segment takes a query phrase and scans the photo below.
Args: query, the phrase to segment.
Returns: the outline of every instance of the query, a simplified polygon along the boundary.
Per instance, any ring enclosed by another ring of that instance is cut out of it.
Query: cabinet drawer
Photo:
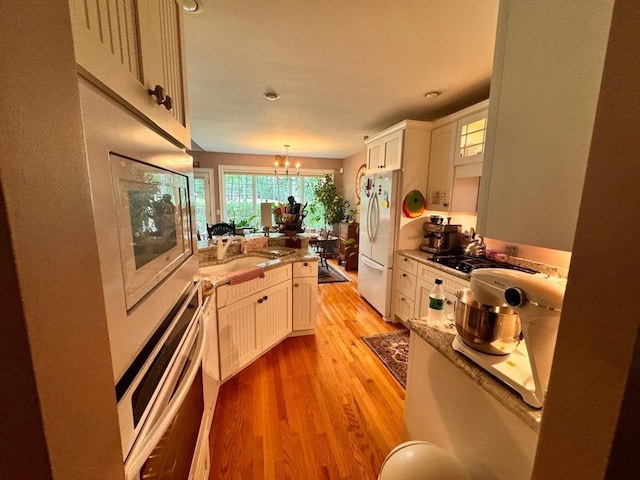
[[[414,299],[416,283],[416,276],[408,273],[404,271],[397,269],[395,272],[394,285],[394,289],[406,296],[412,300]]]
[[[420,265],[418,268],[418,273],[417,278],[433,286],[436,278],[439,278],[443,280],[443,287],[446,293],[455,294],[458,289],[470,287],[470,282],[453,276],[434,268],[429,267],[425,265]]]
[[[318,273],[318,261],[308,261],[304,262],[293,262],[293,277],[317,277]]]
[[[393,312],[401,321],[406,322],[411,318],[413,318],[414,305],[414,301],[401,293],[397,291],[394,291],[393,298]]]
[[[418,268],[418,262],[414,260],[403,256],[398,254],[397,259],[397,264],[398,268],[412,275],[416,275]]]
[[[258,278],[242,283],[234,285],[227,284],[219,287],[216,292],[218,308],[222,307],[236,301],[247,297],[255,293],[278,283],[291,279],[292,275],[292,270],[291,265],[286,265],[275,269],[266,271],[264,278]]]

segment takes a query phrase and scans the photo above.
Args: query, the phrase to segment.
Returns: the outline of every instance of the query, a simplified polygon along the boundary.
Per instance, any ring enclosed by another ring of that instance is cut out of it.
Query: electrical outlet
[[[518,247],[514,245],[506,245],[505,248],[505,253],[510,256],[514,256],[513,257],[517,256],[518,251]]]

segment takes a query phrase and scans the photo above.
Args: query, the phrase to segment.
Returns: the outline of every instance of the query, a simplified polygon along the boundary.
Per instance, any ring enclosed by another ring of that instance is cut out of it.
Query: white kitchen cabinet
[[[220,354],[220,364],[221,376],[224,380],[258,357],[261,352],[261,343],[258,337],[257,324],[257,300],[262,298],[262,293],[236,302],[218,310],[218,319]]]
[[[367,150],[367,173],[420,167],[425,171],[428,163],[429,141],[431,128],[431,123],[409,120],[405,120],[366,140]],[[426,179],[426,171],[420,177]]]
[[[454,122],[432,130],[431,149],[429,161],[429,170],[427,190],[427,210],[448,212],[450,210],[451,198],[451,193],[453,185],[453,160],[455,152],[456,123]]]
[[[190,136],[187,112],[186,80],[184,62],[182,10],[180,3],[175,0],[70,0],[71,15],[75,54],[80,74],[149,122],[173,138],[182,146],[190,147]],[[163,89],[162,95],[151,96],[149,91],[155,91],[157,85]]]
[[[583,2],[557,2],[548,0],[535,2],[501,1],[491,86],[486,152],[484,157],[477,223],[477,231],[484,236],[505,241],[568,251],[572,249],[600,87],[614,0]]]
[[[314,333],[314,330],[317,325],[317,319],[318,267],[318,262],[294,262],[293,267],[293,335],[297,335]]]
[[[368,146],[367,161],[367,171],[384,171],[393,170],[401,168],[402,164],[403,130],[399,129],[387,133],[381,137],[378,136],[377,139]]]
[[[397,254],[394,272],[394,276],[392,300],[392,312],[394,316],[402,322],[406,324],[409,319],[413,318],[415,293],[416,289],[416,274],[419,263],[415,260]]]
[[[477,209],[477,200],[484,152],[488,102],[484,101],[435,122],[438,126],[432,133],[427,190],[427,210],[446,212],[474,213]]]
[[[443,280],[443,288],[446,298],[444,314],[453,314],[456,297],[456,290],[463,288],[468,288],[470,285],[469,281],[454,276],[432,267],[422,264],[418,264],[417,280],[416,285],[414,317],[421,318],[428,315],[429,301],[429,295],[435,283],[435,279],[439,278]]]
[[[222,382],[251,362],[290,333],[292,329],[292,295],[291,288],[292,268],[290,264],[266,271],[263,277],[233,285],[225,284],[216,289],[220,367]]]
[[[456,457],[467,468],[473,480],[493,480],[497,479],[530,480],[532,471],[538,435],[530,426],[509,410],[460,369],[413,331],[411,330],[404,416],[407,440],[417,440],[433,443]]]
[[[290,282],[283,282],[264,291],[262,297],[256,301],[257,309],[257,330],[262,352],[266,351],[283,339],[287,337],[292,330],[292,288]]]
[[[217,315],[215,304],[215,293],[205,300],[203,307],[204,346],[202,364],[205,414],[210,422],[212,419],[219,391],[221,380],[220,373],[219,350],[218,328]],[[205,428],[210,428],[210,423]]]

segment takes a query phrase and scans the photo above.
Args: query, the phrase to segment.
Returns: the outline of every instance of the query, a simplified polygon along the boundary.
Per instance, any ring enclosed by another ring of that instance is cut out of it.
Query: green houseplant
[[[343,221],[346,216],[349,203],[337,189],[333,179],[330,175],[326,175],[323,181],[317,183],[314,188],[314,194],[317,202],[321,204],[324,210],[324,222],[326,226],[330,227]]]

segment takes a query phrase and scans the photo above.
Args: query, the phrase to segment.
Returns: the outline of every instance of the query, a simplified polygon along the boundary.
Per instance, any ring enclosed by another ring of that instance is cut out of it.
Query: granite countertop
[[[215,260],[205,261],[201,261],[199,267],[213,266],[225,264],[244,257],[263,257],[265,261],[256,265],[267,271],[292,263],[310,261],[317,262],[320,258],[315,252],[311,252],[305,249],[297,249],[282,247],[274,247],[251,251],[245,254],[238,254],[226,257],[224,260],[219,261]],[[228,277],[221,275],[211,275],[200,272],[198,277],[210,281],[213,287],[217,287],[229,283]]]
[[[447,324],[440,328],[428,327],[426,320],[414,318],[408,321],[408,327],[424,340],[492,396],[524,422],[535,432],[539,432],[542,415],[542,410],[529,407],[522,399],[520,395],[458,352],[453,349],[452,344],[455,334],[455,328]]]

